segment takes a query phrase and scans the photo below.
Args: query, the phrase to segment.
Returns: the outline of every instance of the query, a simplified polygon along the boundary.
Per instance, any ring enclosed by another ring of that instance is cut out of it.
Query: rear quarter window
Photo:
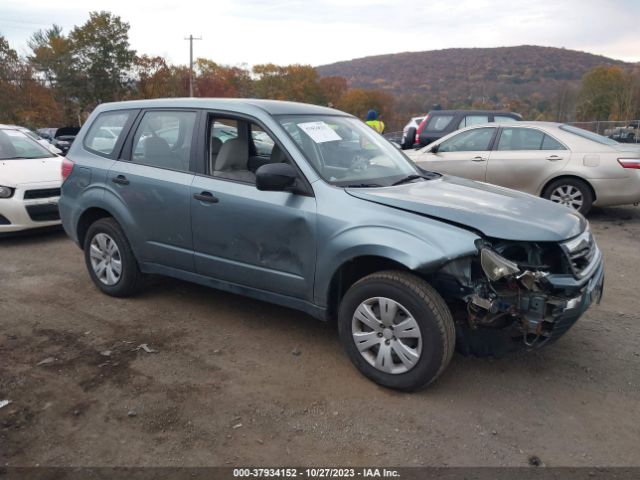
[[[445,130],[454,118],[454,115],[433,115],[428,121],[426,125],[426,130],[431,131],[437,131],[437,132]]]
[[[120,111],[106,112],[99,114],[90,127],[84,139],[83,143],[85,148],[95,154],[109,158],[115,158],[117,155],[116,147],[121,146],[123,138],[126,133],[127,128],[135,112],[130,111]]]

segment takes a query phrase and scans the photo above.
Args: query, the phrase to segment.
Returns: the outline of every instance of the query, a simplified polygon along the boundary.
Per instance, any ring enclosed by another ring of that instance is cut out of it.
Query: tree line
[[[162,57],[139,54],[132,49],[129,42],[129,24],[107,11],[90,12],[88,21],[66,33],[57,25],[35,32],[28,41],[28,54],[22,58],[0,34],[0,123],[14,123],[34,128],[47,126],[80,125],[97,104],[112,101],[168,97],[184,97],[189,95],[189,70],[188,66],[170,64]],[[270,63],[251,67],[222,65],[204,57],[194,61],[194,95],[201,97],[246,97],[288,100],[333,106],[362,118],[371,107],[380,112],[389,130],[400,129],[411,115],[423,113],[424,102],[395,96],[385,90],[350,88],[346,79],[338,76],[320,77],[313,66],[300,64],[281,66]],[[486,99],[472,99],[457,108],[505,108],[521,113],[528,119],[567,120],[611,120],[640,118],[640,70],[630,71],[617,67],[595,67],[584,76],[580,85],[568,85],[555,92],[533,95],[525,100],[504,98],[497,102]]]

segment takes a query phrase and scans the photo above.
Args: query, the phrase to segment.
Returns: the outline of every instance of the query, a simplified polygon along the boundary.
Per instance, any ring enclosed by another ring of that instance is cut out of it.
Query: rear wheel
[[[342,344],[353,363],[366,377],[385,387],[410,391],[426,386],[435,380],[449,363],[455,347],[455,327],[449,310],[444,301],[436,291],[420,278],[405,272],[387,271],[370,275],[357,282],[348,290],[341,303],[339,314],[339,331]]]
[[[142,280],[142,275],[128,241],[118,223],[112,218],[101,218],[95,222],[88,228],[84,243],[85,262],[90,275],[97,287],[103,292],[109,295],[119,297],[129,296],[138,290]]]
[[[590,211],[593,200],[593,195],[591,189],[584,181],[573,178],[566,178],[553,181],[545,190],[542,196],[547,199],[559,204],[572,208],[585,215]]]

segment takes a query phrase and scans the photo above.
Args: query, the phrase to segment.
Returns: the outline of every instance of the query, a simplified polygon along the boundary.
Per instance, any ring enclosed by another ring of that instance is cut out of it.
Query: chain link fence
[[[611,138],[621,143],[640,143],[640,120],[628,120],[626,121],[602,121],[580,122],[568,122],[568,124]]]

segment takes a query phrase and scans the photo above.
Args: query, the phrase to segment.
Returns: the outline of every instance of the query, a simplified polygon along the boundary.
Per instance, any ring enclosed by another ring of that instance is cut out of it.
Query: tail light
[[[64,156],[62,162],[61,167],[61,171],[63,182],[67,179],[72,172],[74,166],[74,162],[65,157]]]
[[[617,160],[623,168],[628,169],[640,169],[640,158],[621,158]]]
[[[429,114],[428,113],[419,125],[417,131],[416,129],[416,134],[415,143],[419,143],[420,141],[420,134],[423,129],[425,126],[429,118]]]

